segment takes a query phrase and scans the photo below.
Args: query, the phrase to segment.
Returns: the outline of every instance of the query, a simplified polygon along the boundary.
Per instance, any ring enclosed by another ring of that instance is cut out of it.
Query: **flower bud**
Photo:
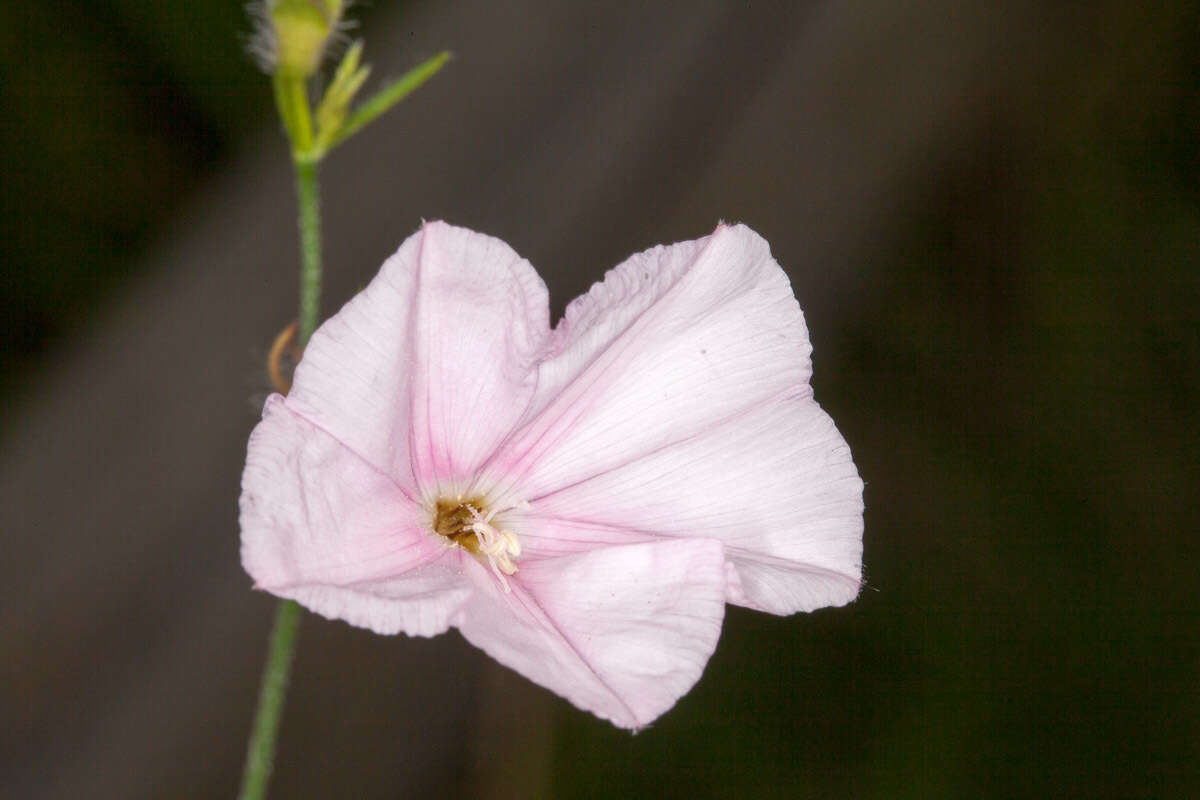
[[[266,71],[302,78],[317,72],[330,39],[337,33],[345,4],[344,0],[265,0],[257,9],[259,15],[257,36],[252,48],[260,58]]]

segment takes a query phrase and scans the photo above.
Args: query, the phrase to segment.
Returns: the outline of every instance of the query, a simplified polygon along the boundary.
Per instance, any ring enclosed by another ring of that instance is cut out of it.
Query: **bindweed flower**
[[[619,727],[640,729],[673,706],[698,680],[717,643],[726,602],[781,615],[848,603],[860,591],[863,487],[842,436],[811,396],[808,330],[789,284],[763,239],[744,226],[719,226],[710,237],[635,254],[571,304],[557,327],[549,327],[547,289],[531,266],[497,238],[432,222],[406,241],[369,286],[315,332],[297,369],[289,396],[272,395],[250,440],[240,503],[243,565],[259,587],[326,616],[384,633],[432,636],[453,627],[495,659]]]

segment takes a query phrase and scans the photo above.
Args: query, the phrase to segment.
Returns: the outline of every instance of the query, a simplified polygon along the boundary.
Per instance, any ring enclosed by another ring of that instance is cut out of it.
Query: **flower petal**
[[[619,537],[649,536],[710,537],[722,540],[731,568],[726,598],[731,602],[781,615],[847,603],[857,596],[860,586],[862,549],[862,486],[846,445],[830,419],[806,393],[778,398],[714,424],[702,432],[534,500],[524,527],[537,535],[521,537],[531,560],[539,554],[583,547],[582,538],[592,534],[602,545]],[[554,531],[565,531],[561,540],[553,538]]]
[[[766,242],[744,226],[722,227],[705,239],[646,251],[628,260],[570,306],[556,334],[556,354],[540,365],[538,390],[520,428],[494,457],[488,469],[511,484],[505,488],[533,504],[530,514],[542,518],[544,531],[530,543],[551,542],[554,519],[610,532],[598,544],[612,542],[614,529],[628,534],[715,537],[726,541],[732,565],[729,601],[782,614],[847,602],[857,594],[861,569],[861,485],[845,443],[830,420],[811,399],[808,333],[785,274],[772,259]]]
[[[243,565],[259,587],[279,596],[295,599],[318,613],[382,632],[404,631],[416,635],[432,635],[447,629],[450,617],[470,591],[462,582],[457,551],[451,551],[428,532],[424,512],[387,476],[288,407],[286,399],[274,394],[268,401],[262,419],[250,439],[240,502]]]
[[[536,376],[532,366],[548,340],[548,301],[544,285],[531,266],[500,240],[436,221],[424,225],[385,264],[371,284],[313,334],[296,373],[288,404],[345,443],[349,448],[396,479],[413,494],[432,495],[438,483],[466,482],[512,427],[531,397]]]
[[[530,265],[500,240],[440,223],[425,225],[417,266],[416,319],[413,344],[413,461],[419,484],[464,482],[471,479],[482,461],[491,454],[524,410],[536,386],[535,360],[542,355],[549,335],[548,300],[545,285]]]
[[[644,251],[611,271],[585,295],[572,302],[555,333],[555,355],[539,365],[538,388],[519,429],[488,466],[500,474],[518,477],[528,499],[613,467],[657,447],[685,437],[730,414],[807,383],[810,372],[807,331],[785,275],[771,258],[766,242],[744,226],[722,227],[704,239]]]
[[[724,569],[720,543],[712,540],[678,540],[614,547],[521,564],[520,571],[509,579],[513,592],[504,594],[493,577],[477,564],[472,572],[480,589],[456,623],[466,638],[494,658],[582,708],[625,728],[641,728],[672,707],[698,680],[718,641],[724,610]]]

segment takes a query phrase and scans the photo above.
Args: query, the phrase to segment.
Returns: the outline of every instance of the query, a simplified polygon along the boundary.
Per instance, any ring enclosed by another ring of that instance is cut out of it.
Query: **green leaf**
[[[352,112],[328,145],[331,148],[339,144],[377,118],[417,89],[439,71],[451,57],[450,51],[443,51],[414,68],[390,84]]]

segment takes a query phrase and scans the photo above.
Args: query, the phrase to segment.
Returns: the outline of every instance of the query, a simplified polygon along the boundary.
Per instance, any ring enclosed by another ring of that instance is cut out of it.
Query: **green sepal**
[[[451,57],[450,51],[443,51],[412,69],[402,76],[392,82],[352,112],[329,141],[328,148],[335,147],[401,101],[435,75]]]
[[[348,49],[336,71],[315,113],[317,133],[313,149],[322,153],[330,147],[333,140],[343,126],[350,104],[370,73],[370,68],[366,66],[359,67],[363,46],[362,41],[357,41]]]

